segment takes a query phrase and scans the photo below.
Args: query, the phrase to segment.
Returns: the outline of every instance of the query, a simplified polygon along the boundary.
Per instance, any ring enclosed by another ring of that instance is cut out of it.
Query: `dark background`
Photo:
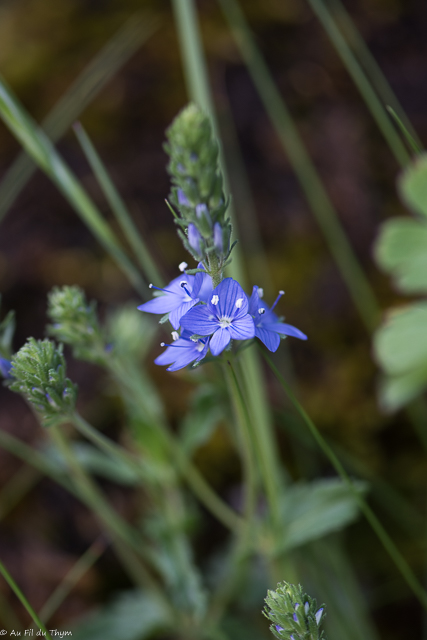
[[[367,334],[300,189],[215,1],[198,2],[213,94],[218,111],[226,156],[242,155],[259,224],[258,234],[265,249],[272,301],[278,288],[287,291],[279,310],[310,337],[306,344],[288,340],[300,399],[322,432],[399,490],[422,515],[424,510],[427,470],[424,452],[405,415],[385,416],[378,411],[375,392],[378,373]],[[142,7],[162,18],[158,29],[83,113],[82,120],[166,277],[175,277],[177,263],[186,259],[164,200],[169,192],[163,132],[187,98],[171,7],[167,1],[95,0],[13,0],[0,6],[0,62],[2,74],[33,117],[40,122],[89,61],[131,14]],[[247,0],[243,5],[261,49],[335,205],[352,244],[384,308],[401,300],[372,261],[372,246],[382,220],[404,213],[394,187],[399,168],[325,33],[303,0]],[[78,284],[99,303],[100,313],[137,297],[125,279],[60,194],[41,172],[36,173],[0,225],[0,285],[3,312],[17,310],[16,350],[28,336],[44,337],[46,293],[55,285]],[[36,610],[96,535],[97,528],[86,510],[48,480],[41,480],[1,522],[0,553]],[[424,1],[369,0],[345,3],[421,138],[427,138],[427,5]],[[415,634],[420,635],[421,616],[417,605],[367,526],[362,521],[350,527],[347,544],[384,638],[403,638],[410,616]],[[84,414],[113,435],[117,429],[117,401],[103,392],[103,380],[94,367],[70,361],[69,375],[80,385],[80,405]],[[77,587],[54,618],[55,625],[65,625],[125,580],[108,554]],[[0,428],[37,444],[44,436],[22,400],[7,390],[0,389]],[[283,455],[294,477],[326,475],[332,472],[321,456],[283,435]],[[72,132],[60,141],[58,148],[107,217],[111,216]],[[200,456],[203,472],[220,486],[233,482],[233,453],[215,443]],[[412,537],[378,506],[380,516],[414,568],[424,562],[420,541]],[[175,420],[185,411],[185,383],[171,384],[170,375],[152,366]],[[0,128],[0,172],[4,174],[20,150],[18,144],[2,124]],[[260,259],[245,243],[248,233],[247,203],[234,198],[247,262]],[[0,481],[6,484],[22,467],[12,456],[0,450]],[[123,511],[131,513],[133,497],[109,485],[110,497]],[[21,620],[27,618],[2,582],[0,588]],[[280,391],[268,377],[272,402],[280,411]],[[236,164],[232,162],[231,181],[239,188]],[[218,478],[218,464],[225,470]]]

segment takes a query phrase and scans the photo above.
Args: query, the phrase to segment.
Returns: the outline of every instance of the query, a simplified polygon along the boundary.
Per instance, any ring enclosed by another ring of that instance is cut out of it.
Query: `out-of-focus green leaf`
[[[426,366],[427,362],[427,302],[420,302],[389,314],[385,323],[375,335],[374,346],[376,356],[383,369],[390,374],[399,374],[409,372],[415,369]]]
[[[418,293],[427,292],[427,225],[424,221],[420,221],[409,218],[395,218],[385,223],[382,227],[381,232],[375,248],[375,256],[378,263],[383,269],[391,274],[400,290],[407,293]]]
[[[427,217],[427,154],[424,153],[416,158],[412,163],[405,171],[402,175],[399,181],[399,188],[403,201],[415,212]]]
[[[74,640],[141,640],[149,636],[158,630],[172,629],[172,622],[169,611],[160,601],[150,594],[146,594],[136,591],[128,591],[120,594],[116,599],[81,623],[72,631]]]
[[[298,547],[308,542],[322,537],[330,533],[341,529],[357,518],[358,514],[358,507],[354,497],[348,488],[341,480],[335,479],[317,481],[309,484],[304,483],[296,484],[288,489],[282,503],[283,538],[280,550]],[[356,482],[356,487],[361,492],[366,490],[366,483]]]
[[[107,479],[122,485],[133,485],[139,483],[139,477],[131,468],[119,459],[113,459],[94,447],[82,442],[73,444],[73,451],[80,464],[88,471],[96,475]],[[65,474],[68,469],[67,465],[60,452],[55,447],[50,447],[45,451],[48,457],[58,470],[63,470]]]
[[[190,454],[208,441],[214,429],[223,415],[223,411],[221,406],[218,402],[218,395],[213,386],[205,385],[199,389],[193,400],[193,405],[191,409],[187,414],[181,426],[181,431],[180,436],[182,445],[187,454]]]
[[[384,409],[393,411],[403,406],[422,392],[427,385],[427,302],[421,302],[390,313],[386,321],[375,334],[374,341],[374,353],[383,370],[388,376],[381,381],[379,389],[380,401]]]

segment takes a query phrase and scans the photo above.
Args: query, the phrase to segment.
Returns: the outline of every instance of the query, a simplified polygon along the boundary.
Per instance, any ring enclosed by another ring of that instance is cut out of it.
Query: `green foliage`
[[[57,346],[50,340],[37,341],[30,337],[26,344],[12,358],[12,368],[11,372],[12,380],[9,387],[14,391],[20,393],[26,399],[39,415],[43,426],[48,427],[66,421],[74,411],[77,394],[77,387],[66,376],[66,368],[62,345]]]
[[[172,629],[172,623],[169,611],[160,600],[149,594],[137,591],[121,592],[113,601],[83,622],[73,630],[73,640],[124,640],[142,640],[152,635],[155,631]]]
[[[166,132],[168,140],[164,147],[170,157],[168,168],[174,186],[170,195],[170,200],[181,216],[174,221],[180,228],[179,234],[185,247],[197,261],[202,260],[207,270],[214,279],[215,286],[231,252],[230,242],[232,229],[231,220],[225,216],[229,203],[225,197],[223,189],[223,178],[219,165],[218,152],[218,143],[214,137],[209,117],[195,104],[190,104],[180,112]],[[193,226],[196,240],[192,239],[190,233]]]
[[[358,517],[359,510],[353,494],[345,484],[339,479],[318,480],[311,483],[300,483],[289,487],[282,504],[282,518],[284,535],[280,549],[288,549],[295,548],[322,537],[334,531],[342,529]],[[360,493],[367,489],[364,483],[360,482],[355,485]]]
[[[9,311],[5,318],[1,321],[0,326],[0,357],[7,359],[10,359],[12,354],[12,344],[13,338],[15,331],[15,315],[14,311]],[[0,296],[0,304],[1,302],[1,294]]]
[[[53,324],[48,326],[48,333],[60,341],[70,345],[73,349],[74,358],[101,363],[105,360],[105,341],[96,314],[96,302],[87,303],[84,292],[78,286],[65,286],[61,288],[55,287],[48,296],[48,316]]]
[[[376,357],[385,375],[380,382],[379,391],[380,401],[384,409],[393,411],[403,406],[421,393],[427,386],[427,333],[426,329],[427,303],[421,301],[402,308],[389,309],[386,319],[374,336],[374,349]],[[417,216],[416,218],[399,218],[388,221],[382,228],[375,251],[377,261],[382,268],[392,276],[398,289],[408,295],[427,293],[427,203],[427,154],[423,155],[415,159],[399,179],[399,190],[403,200]]]
[[[301,585],[297,586],[286,582],[278,583],[276,591],[269,591],[265,599],[266,605],[264,609],[264,614],[272,623],[270,627],[271,632],[280,640],[321,640],[324,636],[324,632],[320,630],[320,623],[325,614],[323,606],[318,610],[316,601],[305,593]]]

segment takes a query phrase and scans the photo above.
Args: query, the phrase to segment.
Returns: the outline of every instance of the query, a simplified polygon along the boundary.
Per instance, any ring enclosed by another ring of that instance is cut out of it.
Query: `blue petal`
[[[183,316],[181,318],[180,322],[182,327],[191,332],[191,335],[196,334],[206,336],[211,334],[218,329],[218,321],[210,319],[212,314],[209,311],[207,306],[197,305],[199,306],[194,307]]]
[[[247,312],[248,308],[248,301],[246,295],[238,282],[231,278],[226,278],[216,287],[212,293],[212,297],[217,294],[219,301],[217,305],[208,304],[208,306],[212,312],[216,313],[217,317],[226,317],[231,318],[244,316]],[[242,306],[239,308],[235,307],[236,301],[242,297]]]
[[[160,365],[168,365],[176,361],[177,357],[177,346],[170,346],[165,349],[165,351],[158,356],[154,361],[155,364]]]
[[[277,322],[278,323],[262,323],[262,327],[268,331],[273,331],[279,334],[291,336],[304,340],[307,340],[307,336],[297,328],[289,324]]]
[[[240,318],[235,318],[232,323],[229,327],[230,334],[233,339],[240,340],[252,339],[255,335],[255,326],[252,318],[248,313],[244,317]]]
[[[264,344],[271,352],[275,352],[278,348],[280,343],[280,337],[277,333],[265,329],[260,327],[255,327],[255,334]]]
[[[0,374],[5,378],[10,378],[10,372],[12,367],[12,363],[8,360],[4,358],[0,357]]]
[[[253,316],[258,316],[258,310],[261,306],[265,306],[260,303],[260,301],[258,293],[258,286],[254,286],[253,289],[252,294],[249,301],[249,313]]]
[[[220,354],[229,343],[231,339],[231,335],[230,334],[228,328],[219,328],[212,337],[210,341],[210,349],[213,355],[216,356]]]
[[[158,314],[162,314],[167,313],[171,311],[181,305],[182,301],[181,297],[175,294],[165,294],[157,297],[139,306],[138,305],[138,310],[150,313]]]
[[[169,320],[176,331],[180,325],[180,321],[183,315],[185,315],[198,301],[197,297],[196,299],[191,301],[182,303],[178,308],[171,311],[169,316]]]

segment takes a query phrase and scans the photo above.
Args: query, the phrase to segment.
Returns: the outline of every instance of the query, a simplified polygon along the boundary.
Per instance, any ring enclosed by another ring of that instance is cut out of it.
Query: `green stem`
[[[43,632],[45,637],[49,640],[53,640],[45,627],[14,580],[2,562],[0,560],[0,572],[15,594],[21,602],[39,629]]]
[[[261,349],[263,356],[267,362],[284,389],[291,402],[309,429],[313,437],[316,441],[319,447],[330,461],[339,475],[351,491],[355,500],[379,539],[410,588],[423,606],[427,609],[427,594],[404,558],[372,510],[364,499],[357,490],[344,468],[332,449],[320,433],[315,425],[298,401],[289,386],[279,372],[268,355]]]
[[[337,26],[326,6],[322,0],[308,0],[309,3],[317,17],[323,26],[331,41],[358,89],[389,146],[396,160],[401,167],[405,168],[410,161],[410,157],[396,130],[389,118],[384,106],[381,103],[378,97]]]
[[[376,327],[379,316],[379,307],[369,282],[361,268],[339,220],[337,213],[309,156],[293,120],[274,82],[271,74],[257,47],[242,10],[236,0],[219,0],[223,12],[237,43],[267,113],[299,181],[314,215],[321,229],[331,253],[349,290],[350,294],[363,322],[370,332]]]
[[[244,509],[246,526],[250,526],[254,518],[256,507],[258,482],[256,471],[256,464],[253,446],[253,437],[252,430],[246,405],[234,370],[229,358],[232,354],[228,354],[226,371],[225,372],[229,382],[230,393],[237,420],[238,430],[242,454],[244,474],[245,496],[245,505]]]

